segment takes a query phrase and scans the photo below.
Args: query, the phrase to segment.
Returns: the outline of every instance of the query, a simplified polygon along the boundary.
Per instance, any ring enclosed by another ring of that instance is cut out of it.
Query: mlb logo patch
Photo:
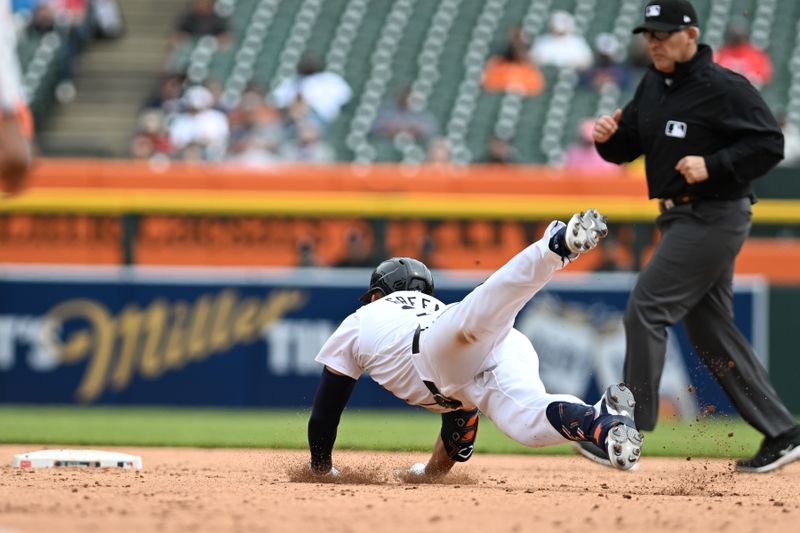
[[[651,6],[647,6],[645,16],[648,17],[657,17],[660,15],[661,11],[661,6],[659,5],[649,5]]]
[[[683,122],[675,121],[671,121],[673,120],[667,122],[665,130],[665,134],[670,137],[679,138],[685,138],[687,133],[687,124]]]

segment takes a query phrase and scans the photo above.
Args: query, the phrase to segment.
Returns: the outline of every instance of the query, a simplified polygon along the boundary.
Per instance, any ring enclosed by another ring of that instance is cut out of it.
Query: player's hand
[[[602,115],[595,121],[592,133],[594,141],[601,144],[606,142],[616,133],[622,114],[622,110],[618,108],[613,115]]]
[[[409,475],[413,476],[422,477],[427,475],[426,472],[427,463],[416,463],[411,466],[408,470]]]
[[[700,156],[685,156],[676,164],[675,168],[679,173],[683,175],[688,184],[695,184],[707,180],[709,177],[704,157]]]
[[[430,474],[427,471],[427,463],[416,463],[407,469],[397,470],[394,471],[394,476],[400,481],[406,483],[412,483],[423,482],[427,480],[433,480],[440,476]]]

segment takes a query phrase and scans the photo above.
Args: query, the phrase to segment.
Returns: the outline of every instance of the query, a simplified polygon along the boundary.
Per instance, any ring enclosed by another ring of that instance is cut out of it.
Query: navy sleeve
[[[308,440],[311,457],[311,469],[317,473],[325,473],[331,470],[332,462],[332,452],[336,437],[341,415],[350,397],[357,381],[349,377],[335,374],[326,368],[322,372],[319,386],[313,404],[311,416],[308,425]]]

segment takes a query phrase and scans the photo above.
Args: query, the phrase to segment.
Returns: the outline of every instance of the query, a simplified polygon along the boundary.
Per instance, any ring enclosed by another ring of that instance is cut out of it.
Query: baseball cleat
[[[634,419],[634,408],[636,403],[632,391],[623,383],[609,386],[602,397],[600,404],[601,413],[624,416]]]
[[[755,473],[766,473],[777,469],[796,460],[800,460],[800,426],[793,429],[777,437],[771,438],[765,437],[757,453],[753,458],[740,460],[736,461],[736,471],[740,472]]]
[[[580,454],[596,463],[606,466],[626,470],[634,470],[638,468],[643,436],[635,427],[634,416],[635,400],[632,391],[623,383],[608,387],[601,400],[599,422],[601,418],[607,419],[609,424],[613,424],[607,435],[604,448],[591,441],[574,442],[573,446]]]
[[[573,215],[566,227],[565,239],[565,243],[568,249],[574,254],[586,253],[596,247],[600,239],[606,237],[608,233],[607,222],[606,217],[602,215],[595,209],[589,209],[586,211]]]
[[[330,470],[321,472],[314,470],[311,465],[308,465],[309,472],[311,472],[314,476],[322,478],[338,478],[342,476],[339,470],[332,466],[331,466]]]
[[[592,442],[590,441],[581,441],[579,442],[573,442],[573,448],[584,457],[598,464],[608,467],[613,467],[607,452]]]
[[[643,440],[642,436],[635,427],[631,427],[625,424],[620,424],[615,426],[610,430],[606,439],[606,449],[607,455],[610,459],[610,464],[615,468],[623,470],[630,470],[638,466]]]

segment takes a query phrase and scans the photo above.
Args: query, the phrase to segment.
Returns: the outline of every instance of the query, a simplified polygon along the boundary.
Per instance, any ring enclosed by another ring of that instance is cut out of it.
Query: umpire
[[[698,42],[700,34],[695,8],[686,0],[652,0],[645,7],[644,22],[632,32],[644,34],[653,64],[640,82],[632,101],[612,115],[598,117],[592,131],[598,153],[606,160],[620,165],[645,154],[649,198],[658,198],[661,213],[656,222],[662,236],[649,263],[640,274],[631,295],[625,315],[626,340],[625,379],[637,398],[635,417],[639,429],[652,430],[657,422],[659,384],[666,354],[666,327],[683,320],[694,348],[731,399],[743,418],[766,436],[754,458],[737,462],[738,471],[768,472],[800,458],[800,427],[780,400],[752,349],[733,322],[732,289],[734,262],[751,228],[751,204],[755,203],[751,182],[775,166],[783,157],[783,137],[778,124],[759,94],[745,78],[712,62],[712,49]]]

